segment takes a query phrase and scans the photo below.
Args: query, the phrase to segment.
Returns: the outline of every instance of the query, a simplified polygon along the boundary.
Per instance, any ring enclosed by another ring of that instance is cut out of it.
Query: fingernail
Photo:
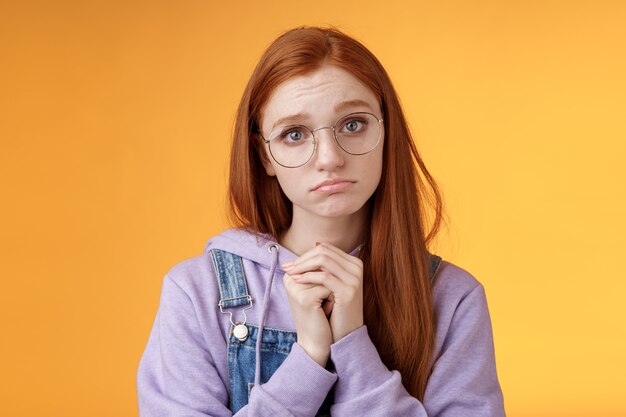
[[[285,263],[281,265],[284,268],[288,268],[292,266],[293,262],[294,261],[290,261],[290,262]]]

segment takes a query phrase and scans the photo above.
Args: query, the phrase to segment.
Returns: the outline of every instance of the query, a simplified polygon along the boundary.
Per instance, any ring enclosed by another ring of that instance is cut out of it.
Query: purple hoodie
[[[491,324],[483,286],[467,272],[443,260],[436,274],[433,291],[436,320],[436,334],[433,370],[422,402],[411,396],[402,385],[400,374],[384,365],[364,325],[331,346],[331,359],[335,368],[333,373],[318,365],[295,343],[286,359],[267,382],[252,389],[248,402],[235,416],[314,416],[330,390],[334,387],[334,403],[330,409],[333,416],[497,417],[505,416],[502,394],[497,377]],[[163,282],[160,304],[146,348],[138,368],[137,381],[140,415],[144,417],[167,416],[232,416],[228,407],[229,389],[227,350],[230,328],[229,315],[220,313],[218,306],[220,294],[209,249],[220,249],[242,256],[249,292],[256,303],[247,313],[249,323],[259,323],[264,309],[260,302],[270,278],[270,269],[274,256],[268,250],[269,245],[277,243],[266,236],[257,236],[242,230],[230,229],[211,239],[202,255],[180,262],[168,272]],[[282,280],[283,272],[279,266],[275,273],[264,326],[279,329],[295,329]],[[279,265],[295,259],[296,255],[279,245]]]

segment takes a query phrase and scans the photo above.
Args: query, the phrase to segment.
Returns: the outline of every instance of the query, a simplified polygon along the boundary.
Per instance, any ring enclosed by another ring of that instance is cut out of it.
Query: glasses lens
[[[272,132],[269,137],[269,147],[273,158],[281,165],[288,167],[297,167],[303,165],[310,159],[313,154],[315,146],[313,134],[309,129],[303,126],[298,125],[292,126],[280,127]]]
[[[367,113],[354,113],[340,119],[335,126],[335,131],[339,145],[348,153],[357,155],[367,153],[374,149],[380,140],[380,124],[378,120],[374,115]]]

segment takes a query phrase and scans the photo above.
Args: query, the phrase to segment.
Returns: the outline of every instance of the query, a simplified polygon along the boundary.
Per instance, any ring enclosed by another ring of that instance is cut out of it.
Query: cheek
[[[364,178],[367,178],[367,183],[376,189],[380,181],[382,173],[383,161],[382,148],[379,149],[371,153],[371,158],[368,158],[363,167],[363,174]]]
[[[299,191],[303,186],[301,181],[298,181],[297,176],[294,176],[292,172],[287,172],[284,167],[277,166],[275,169],[276,177],[282,190],[288,198],[292,202],[296,199]]]

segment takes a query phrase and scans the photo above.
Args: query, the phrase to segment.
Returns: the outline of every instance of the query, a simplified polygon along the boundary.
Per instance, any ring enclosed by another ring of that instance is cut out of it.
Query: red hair
[[[282,191],[276,178],[267,175],[262,164],[264,153],[258,133],[262,108],[276,87],[292,77],[309,73],[325,64],[337,66],[349,72],[367,86],[379,98],[385,126],[382,176],[378,187],[368,202],[371,220],[364,232],[365,241],[359,256],[364,261],[364,314],[369,333],[385,365],[401,373],[404,386],[415,397],[422,401],[432,365],[434,348],[435,328],[429,269],[429,254],[427,246],[442,225],[443,203],[437,184],[427,170],[413,142],[397,96],[388,75],[376,57],[358,41],[334,29],[307,27],[291,30],[278,37],[264,53],[252,74],[239,105],[235,125],[230,167],[229,194],[232,221],[238,226],[277,237],[291,225],[292,204]]]

